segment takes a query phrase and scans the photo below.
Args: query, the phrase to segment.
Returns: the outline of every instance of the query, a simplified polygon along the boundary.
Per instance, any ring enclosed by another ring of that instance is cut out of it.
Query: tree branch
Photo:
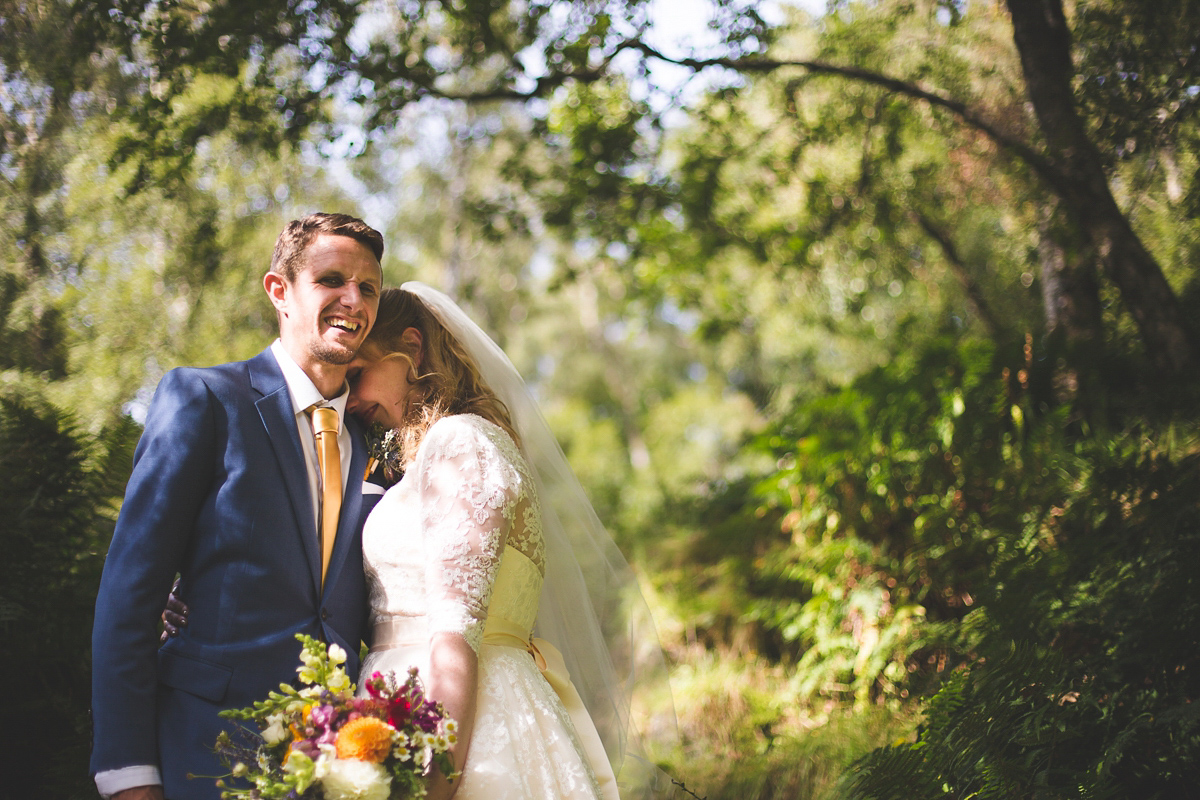
[[[1054,186],[1059,187],[1063,179],[1052,163],[1026,143],[1002,131],[976,111],[964,103],[923,89],[911,83],[876,72],[858,67],[837,65],[815,60],[785,60],[766,58],[670,58],[644,42],[630,40],[617,49],[633,49],[648,57],[691,69],[698,72],[708,68],[718,67],[744,73],[767,73],[789,67],[801,68],[815,74],[838,76],[877,86],[951,112],[969,126],[983,133],[1001,147],[1013,153]]]
[[[949,111],[971,127],[981,132],[998,145],[1014,154],[1055,187],[1061,189],[1062,177],[1052,163],[1023,141],[1004,132],[964,103],[923,89],[911,83],[863,68],[837,65],[815,60],[785,60],[766,58],[716,58],[669,57],[639,39],[628,39],[617,45],[601,64],[585,70],[553,72],[537,79],[533,88],[526,92],[504,87],[471,92],[445,92],[426,85],[421,94],[445,99],[473,102],[509,100],[524,101],[545,97],[549,92],[570,81],[593,83],[606,76],[608,67],[620,52],[632,50],[650,58],[690,69],[696,72],[711,68],[723,68],[743,73],[767,73],[788,67],[801,68],[815,74],[838,76],[880,87]]]
[[[998,340],[1002,332],[1002,328],[986,300],[981,288],[971,275],[950,236],[943,230],[925,212],[915,211],[910,214],[919,225],[940,247],[952,271],[958,280],[976,314],[993,340]]]

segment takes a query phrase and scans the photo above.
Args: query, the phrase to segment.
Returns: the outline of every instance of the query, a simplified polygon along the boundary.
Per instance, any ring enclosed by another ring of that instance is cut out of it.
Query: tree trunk
[[[1070,52],[1070,36],[1060,0],[1007,0],[1028,93],[1045,140],[1047,155],[1052,164],[1054,188],[1063,202],[1063,207],[1095,253],[1098,263],[1120,292],[1124,306],[1132,314],[1152,362],[1158,368],[1177,376],[1196,366],[1196,349],[1184,320],[1181,305],[1158,264],[1134,232],[1111,193],[1099,151],[1090,140],[1076,108],[1072,87],[1073,69]]]
[[[1039,238],[1038,249],[1046,327],[1045,352],[1052,356],[1048,372],[1044,371],[1037,383],[1043,400],[1069,404],[1084,417],[1091,417],[1104,409],[1107,365],[1102,353],[1105,341],[1095,252],[1081,238],[1077,228],[1063,220],[1056,203],[1049,202],[1044,205],[1038,228]]]
[[[1065,239],[1069,236],[1056,222],[1053,205],[1046,207],[1039,222],[1039,240],[1038,249],[1047,335],[1061,335],[1069,345],[1100,345],[1103,341],[1102,317],[1095,254],[1088,248],[1068,245]]]

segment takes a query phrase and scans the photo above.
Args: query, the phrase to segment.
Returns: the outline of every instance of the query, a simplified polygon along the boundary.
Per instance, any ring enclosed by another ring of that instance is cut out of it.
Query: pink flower
[[[310,717],[310,723],[315,727],[323,729],[327,729],[334,719],[336,714],[336,709],[331,705],[322,705],[313,708]]]

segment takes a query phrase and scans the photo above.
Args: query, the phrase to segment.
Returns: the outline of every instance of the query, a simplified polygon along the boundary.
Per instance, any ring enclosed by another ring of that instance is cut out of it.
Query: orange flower
[[[351,759],[376,763],[382,763],[391,751],[393,729],[382,720],[372,717],[361,717],[345,724],[338,732],[335,742],[338,759]]]

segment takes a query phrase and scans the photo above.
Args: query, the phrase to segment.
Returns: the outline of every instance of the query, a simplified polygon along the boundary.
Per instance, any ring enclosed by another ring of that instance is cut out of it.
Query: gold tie
[[[342,494],[341,468],[338,441],[338,415],[335,409],[327,407],[316,407],[311,409],[312,420],[316,443],[319,470],[321,475],[321,497],[319,541],[322,559],[321,568],[321,582],[323,586],[336,537]]]

